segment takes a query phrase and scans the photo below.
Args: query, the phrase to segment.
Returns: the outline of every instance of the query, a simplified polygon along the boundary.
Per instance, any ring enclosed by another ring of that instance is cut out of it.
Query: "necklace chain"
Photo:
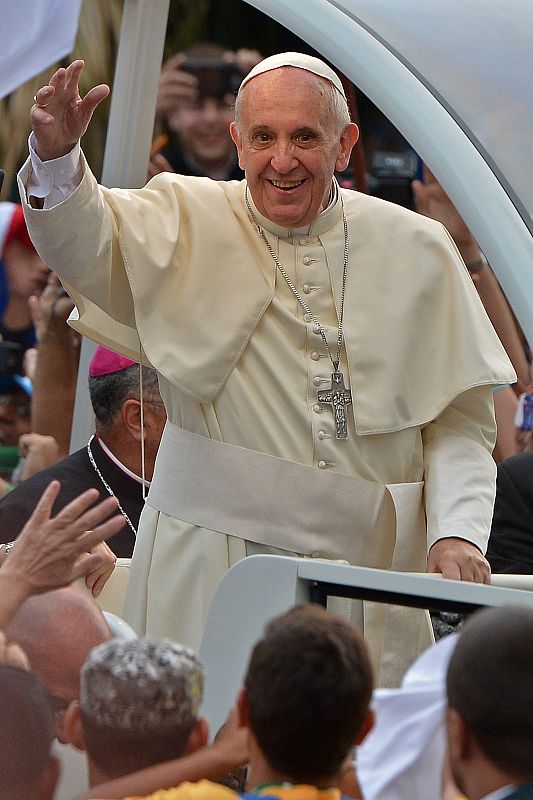
[[[89,459],[92,466],[110,496],[114,497],[117,502],[117,505],[126,522],[133,532],[136,537],[137,535],[137,531],[118,499],[114,492],[103,476],[95,461],[91,448],[91,444],[95,437],[94,438],[94,433],[90,438],[86,448]]]
[[[335,371],[339,371],[340,355],[343,338],[343,318],[348,259],[349,253],[349,242],[347,220],[342,195],[340,199],[341,203],[344,235],[343,272],[337,343],[336,356],[334,360],[323,328],[318,318],[303,299],[294,285],[269,242],[252,209],[248,195],[248,190],[246,187],[245,199],[248,210],[256,227],[258,233],[261,237],[277,267],[287,283],[290,289],[303,309],[311,318],[315,324],[315,328],[320,334],[331,362]]]

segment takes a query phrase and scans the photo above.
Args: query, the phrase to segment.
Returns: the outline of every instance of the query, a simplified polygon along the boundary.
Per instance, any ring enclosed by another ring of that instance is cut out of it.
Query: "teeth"
[[[273,180],[271,182],[275,187],[285,189],[294,188],[302,184],[303,180],[292,181],[288,182]]]

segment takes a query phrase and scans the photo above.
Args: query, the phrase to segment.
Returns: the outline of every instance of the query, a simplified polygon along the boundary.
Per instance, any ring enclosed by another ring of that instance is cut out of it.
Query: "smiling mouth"
[[[304,180],[302,178],[301,180],[287,181],[271,180],[270,183],[278,189],[287,190],[295,189],[296,188],[303,184]]]

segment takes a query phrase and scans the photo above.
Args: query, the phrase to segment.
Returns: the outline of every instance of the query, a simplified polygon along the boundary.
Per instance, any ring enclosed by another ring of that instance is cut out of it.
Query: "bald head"
[[[473,615],[464,627],[449,665],[447,680],[448,706],[459,714],[468,730],[489,762],[502,771],[514,777],[533,778],[533,608],[503,607],[482,610]]]
[[[96,646],[109,639],[111,635],[103,614],[90,595],[79,587],[68,587],[63,589],[30,598],[23,605],[9,626],[6,633],[8,640],[18,643],[28,655],[33,671],[47,687],[51,695],[58,700],[58,707],[65,705],[78,697],[80,670],[90,651]]]

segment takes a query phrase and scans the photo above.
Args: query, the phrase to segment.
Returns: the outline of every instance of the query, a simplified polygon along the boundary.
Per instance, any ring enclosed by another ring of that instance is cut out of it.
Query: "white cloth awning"
[[[82,0],[0,0],[0,98],[5,97],[27,81],[70,53],[73,48],[77,30]]]

